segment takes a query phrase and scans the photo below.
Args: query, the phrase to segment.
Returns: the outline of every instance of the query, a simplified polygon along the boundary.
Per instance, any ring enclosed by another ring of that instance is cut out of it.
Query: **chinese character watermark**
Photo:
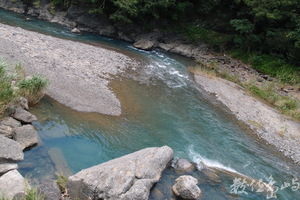
[[[282,183],[279,187],[275,185],[276,182],[272,176],[268,177],[268,182],[263,182],[263,180],[262,179],[258,180],[251,179],[251,180],[247,178],[235,178],[232,185],[230,185],[230,193],[235,194],[242,194],[246,195],[248,194],[247,190],[253,192],[266,194],[266,199],[276,199],[277,197],[276,193],[280,190],[284,190],[288,188],[289,188],[294,192],[299,190],[300,188],[300,180],[297,178],[293,178],[290,182],[286,182]]]

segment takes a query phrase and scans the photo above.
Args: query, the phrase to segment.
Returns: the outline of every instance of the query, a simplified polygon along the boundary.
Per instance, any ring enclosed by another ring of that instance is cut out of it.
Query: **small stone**
[[[36,144],[38,144],[38,136],[37,132],[33,126],[31,125],[25,125],[21,127],[17,127],[14,132],[15,132],[14,138],[22,147],[24,149],[28,147],[32,146]]]
[[[20,105],[23,109],[28,110],[29,110],[28,101],[26,98],[22,97],[20,97],[19,102]]]
[[[20,107],[18,107],[15,109],[15,113],[13,114],[13,118],[14,118],[24,123],[30,123],[37,120],[36,116],[35,116],[27,111]]]
[[[186,176],[181,176],[175,180],[175,184],[173,185],[172,189],[175,195],[183,199],[194,200],[194,199],[198,199],[201,195],[201,191],[199,187],[197,186],[198,180],[195,178],[191,176],[188,176],[184,175]]]

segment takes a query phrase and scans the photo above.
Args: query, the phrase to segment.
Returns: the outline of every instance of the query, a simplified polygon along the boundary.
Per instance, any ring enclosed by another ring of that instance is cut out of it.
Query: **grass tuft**
[[[19,93],[21,97],[22,96],[26,98],[31,105],[35,104],[42,98],[44,94],[44,90],[48,83],[48,80],[40,76],[33,76],[32,78],[26,79],[26,78],[19,81],[18,85],[19,89]]]
[[[27,189],[24,199],[25,200],[45,200],[45,195],[43,195],[37,190],[39,189],[33,188],[29,189]]]
[[[67,186],[68,178],[66,176],[62,175],[58,175],[57,178],[56,182],[58,185],[62,193],[66,193],[67,191]]]

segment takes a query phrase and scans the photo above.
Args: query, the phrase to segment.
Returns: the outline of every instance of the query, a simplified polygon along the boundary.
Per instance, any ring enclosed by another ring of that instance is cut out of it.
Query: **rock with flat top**
[[[13,114],[13,118],[15,118],[15,119],[20,121],[24,123],[30,123],[37,120],[36,116],[35,116],[29,112],[20,107],[18,107],[15,109],[15,113]]]
[[[9,139],[3,136],[0,136],[0,161],[19,161],[23,160],[24,156],[21,145],[17,142],[11,139]]]
[[[173,151],[169,146],[164,146],[159,148],[147,148],[133,153],[84,170],[68,178],[68,190],[69,194],[72,199],[117,199],[123,200],[127,199],[134,200],[147,200],[152,187],[160,178],[162,172],[168,164],[173,158]]]
[[[8,126],[12,128],[20,127],[21,125],[21,123],[13,118],[12,117],[8,117],[4,119],[0,122],[0,125],[3,125]]]
[[[0,176],[5,173],[7,172],[18,168],[18,165],[15,163],[1,163],[0,161]]]
[[[31,146],[38,144],[38,136],[37,132],[33,126],[31,125],[23,125],[25,126],[15,128],[14,133],[15,131],[14,138],[22,147],[22,149],[24,149]]]
[[[174,181],[177,182],[173,185],[172,189],[174,193],[176,196],[181,198],[182,199],[192,200],[197,199],[201,196],[201,191],[199,187],[197,186],[198,182],[199,181],[195,178],[194,177],[185,175],[186,176],[181,176]]]
[[[24,196],[26,188],[26,185],[25,180],[20,173],[16,170],[13,170],[6,173],[0,177],[0,197],[5,197],[10,200],[14,198]]]

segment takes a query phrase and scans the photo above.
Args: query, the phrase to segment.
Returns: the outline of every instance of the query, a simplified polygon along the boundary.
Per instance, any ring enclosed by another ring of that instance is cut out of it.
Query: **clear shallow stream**
[[[268,146],[246,131],[215,101],[212,95],[207,95],[197,87],[187,69],[193,62],[181,57],[164,53],[158,50],[147,52],[135,49],[129,44],[124,42],[86,33],[82,35],[72,34],[69,29],[56,24],[34,19],[27,21],[24,15],[17,14],[0,9],[0,22],[57,37],[89,43],[120,52],[136,59],[141,62],[141,67],[134,70],[129,69],[111,82],[110,86],[120,100],[123,112],[121,116],[117,117],[94,114],[79,113],[71,110],[48,97],[44,98],[39,105],[30,110],[38,117],[39,121],[34,123],[41,140],[41,144],[25,152],[25,160],[19,163],[21,174],[30,177],[38,183],[55,178],[55,167],[49,155],[53,149],[63,155],[56,154],[55,158],[62,163],[66,162],[65,170],[75,173],[83,169],[141,149],[147,147],[169,145],[174,151],[176,157],[183,157],[195,162],[203,161],[206,165],[214,166],[241,173],[251,177],[269,182],[269,176],[274,177],[275,185],[280,187],[285,182],[290,182],[291,186],[277,192],[277,198],[289,200],[300,199],[300,188],[293,192],[292,185],[297,187],[300,180],[292,182],[294,177],[300,177],[300,168],[276,153],[273,148]],[[204,195],[203,199],[266,199],[267,195],[255,191],[245,190],[249,194],[230,195],[230,187],[233,183],[233,178],[224,177],[221,184],[213,184],[205,179],[200,173],[195,173],[199,179]],[[166,195],[171,192],[163,187],[165,185],[170,185],[176,176],[170,169],[164,172],[162,181],[157,184],[155,190],[163,191]],[[153,192],[149,199],[158,199],[158,195]]]

